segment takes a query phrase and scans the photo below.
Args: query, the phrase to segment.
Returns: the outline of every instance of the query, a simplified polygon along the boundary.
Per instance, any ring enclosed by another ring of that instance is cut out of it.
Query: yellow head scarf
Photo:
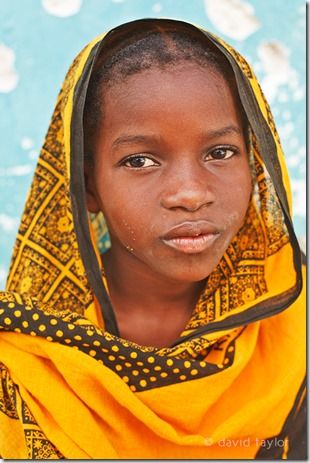
[[[99,248],[105,227],[102,217],[89,218],[85,206],[82,133],[83,111],[88,83],[96,56],[114,38],[138,28],[147,30],[159,21],[164,25],[181,23],[168,20],[139,20],[122,26],[90,43],[75,59],[64,82],[38,162],[15,245],[6,291],[0,293],[0,456],[7,458],[33,459],[64,458],[76,459],[103,458],[185,459],[266,458],[294,457],[302,444],[302,423],[305,365],[305,325],[300,253],[291,222],[291,197],[288,176],[281,147],[270,110],[251,68],[239,54],[220,39],[202,31],[229,60],[234,72],[240,97],[251,127],[251,155],[256,182],[252,200],[243,226],[230,244],[219,264],[211,275],[188,324],[180,337],[172,346],[165,348],[141,346],[119,337],[115,328],[115,319],[100,270]]]

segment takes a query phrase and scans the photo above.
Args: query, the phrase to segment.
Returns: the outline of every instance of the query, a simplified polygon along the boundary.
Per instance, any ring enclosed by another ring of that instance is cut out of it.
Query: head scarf
[[[244,224],[211,274],[188,323],[180,337],[170,347],[158,348],[138,345],[120,337],[108,293],[107,283],[102,276],[99,254],[107,244],[107,229],[102,215],[90,216],[86,210],[83,165],[83,110],[89,80],[99,52],[105,52],[113,42],[137,30],[150,30],[159,23],[164,27],[178,27],[185,23],[169,20],[139,20],[121,26],[94,40],[81,51],[71,66],[59,95],[45,141],[41,151],[15,244],[6,290],[0,293],[0,457],[38,459],[61,458],[79,459],[142,458],[146,459],[199,458],[214,459],[237,458],[285,458],[294,456],[303,443],[302,420],[304,407],[305,343],[304,295],[302,291],[302,269],[300,252],[291,221],[291,192],[283,154],[270,109],[250,66],[240,54],[222,40],[205,31],[201,31],[228,59],[234,73],[240,98],[250,126],[250,154],[255,186]]]

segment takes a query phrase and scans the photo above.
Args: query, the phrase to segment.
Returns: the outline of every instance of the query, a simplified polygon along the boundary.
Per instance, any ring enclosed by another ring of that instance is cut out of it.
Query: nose
[[[212,174],[204,167],[200,165],[193,166],[183,165],[177,169],[173,169],[166,175],[165,182],[166,187],[162,194],[161,203],[162,206],[167,209],[182,209],[190,212],[194,212],[205,206],[211,205],[215,200],[215,189],[212,183]]]

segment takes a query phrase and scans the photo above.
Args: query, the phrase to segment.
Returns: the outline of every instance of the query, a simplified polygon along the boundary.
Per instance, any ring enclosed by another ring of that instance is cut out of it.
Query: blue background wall
[[[0,7],[0,187],[0,287],[3,287],[14,241],[25,198],[58,92],[66,71],[74,57],[83,46],[96,35],[123,22],[142,17],[169,17],[187,20],[210,30],[221,36],[245,55],[254,67],[272,107],[285,152],[291,176],[294,196],[294,220],[298,236],[304,248],[305,244],[305,58],[305,1],[298,0],[97,0],[0,0]]]

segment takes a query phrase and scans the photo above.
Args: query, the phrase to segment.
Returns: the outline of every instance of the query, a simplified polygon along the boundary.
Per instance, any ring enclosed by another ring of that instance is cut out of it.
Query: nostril
[[[167,188],[162,193],[161,202],[163,207],[170,209],[180,208],[189,212],[194,212],[205,206],[212,204],[215,200],[216,185],[213,183],[211,184],[212,179],[207,179],[205,171],[203,173],[203,178],[198,178],[193,172],[191,176],[187,170],[187,174],[176,179],[173,176],[169,177]]]
[[[201,208],[210,206],[214,201],[209,200],[205,198],[199,201],[182,198],[166,198],[162,200],[161,205],[165,208],[170,210],[175,209],[181,209],[191,213],[193,213],[201,209]]]

